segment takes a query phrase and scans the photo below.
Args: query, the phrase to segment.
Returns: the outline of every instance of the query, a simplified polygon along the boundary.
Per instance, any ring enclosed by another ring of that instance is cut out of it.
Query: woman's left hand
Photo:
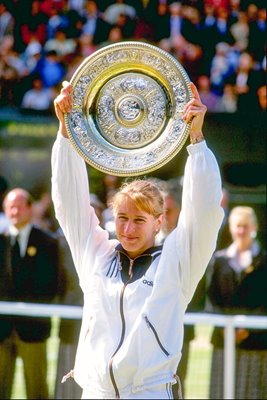
[[[183,118],[187,124],[191,122],[190,137],[191,143],[198,143],[204,139],[202,129],[207,108],[201,101],[198,91],[195,85],[190,81],[190,87],[193,93],[193,97],[185,106]]]

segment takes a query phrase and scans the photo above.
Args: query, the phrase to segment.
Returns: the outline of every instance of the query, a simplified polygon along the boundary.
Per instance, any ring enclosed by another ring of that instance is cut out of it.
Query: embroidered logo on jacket
[[[145,279],[143,279],[142,283],[143,283],[149,286],[153,286],[153,281],[149,281]]]

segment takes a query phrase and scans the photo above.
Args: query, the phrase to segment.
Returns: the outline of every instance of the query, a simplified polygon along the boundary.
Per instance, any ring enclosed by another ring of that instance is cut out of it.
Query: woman
[[[208,294],[212,309],[215,313],[244,314],[267,314],[267,279],[266,256],[265,251],[260,249],[259,243],[255,240],[258,226],[255,212],[251,207],[239,206],[232,209],[229,216],[229,227],[232,239],[230,246],[215,253],[208,270],[210,277],[210,282],[208,286]],[[235,399],[262,399],[267,398],[267,382],[266,378],[267,364],[267,330],[259,330],[236,328],[236,387]],[[223,355],[223,346],[224,342],[223,329],[215,328],[212,337],[212,342],[214,346],[212,361],[210,387],[210,399],[223,399],[223,372],[224,368]]]
[[[84,296],[84,311],[80,336],[73,374],[74,378],[83,389],[82,398],[91,399],[117,398],[138,399],[172,398],[171,385],[176,382],[175,374],[180,357],[183,340],[183,316],[187,306],[215,248],[217,235],[224,214],[220,206],[221,196],[221,181],[218,166],[214,156],[207,146],[202,133],[202,128],[206,107],[202,104],[195,86],[191,83],[194,98],[186,105],[183,119],[188,122],[192,119],[190,136],[192,144],[188,146],[189,157],[184,176],[183,205],[178,226],[167,238],[163,246],[155,246],[155,238],[162,225],[163,217],[163,198],[158,188],[149,181],[138,180],[124,186],[114,198],[113,205],[117,239],[109,240],[108,233],[101,228],[92,207],[88,207],[89,199],[88,179],[84,162],[69,142],[63,114],[71,110],[72,101],[71,97],[72,89],[70,83],[64,83],[60,94],[55,101],[55,110],[60,122],[58,135],[52,151],[52,194],[56,215],[70,246]]]

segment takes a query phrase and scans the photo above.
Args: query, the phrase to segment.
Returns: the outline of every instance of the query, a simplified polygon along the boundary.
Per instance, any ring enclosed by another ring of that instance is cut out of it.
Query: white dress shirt
[[[30,223],[29,223],[22,228],[23,229],[18,230],[15,226],[11,225],[9,228],[9,232],[12,239],[11,238],[11,242],[12,246],[14,244],[17,237],[18,237],[18,242],[20,249],[20,253],[21,257],[24,257],[26,252],[27,247],[30,233],[32,228],[32,224]]]

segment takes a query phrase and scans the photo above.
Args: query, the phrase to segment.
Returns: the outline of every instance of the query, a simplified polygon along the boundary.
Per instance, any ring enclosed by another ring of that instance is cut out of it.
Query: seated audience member
[[[75,40],[67,37],[66,30],[62,28],[58,28],[55,33],[55,37],[51,38],[47,41],[46,42],[44,46],[44,51],[49,52],[55,50],[58,55],[63,62],[64,58],[64,57],[70,54],[75,53],[77,46],[77,44]]]
[[[14,18],[10,12],[7,7],[7,5],[4,1],[0,1],[0,53],[2,50],[2,48],[9,48],[13,47],[14,43],[14,30],[15,20]]]
[[[198,77],[197,83],[200,96],[203,103],[207,106],[208,110],[208,112],[216,112],[217,110],[220,99],[220,96],[219,96],[215,93],[211,91],[211,86],[209,77],[206,75],[202,75]]]
[[[37,64],[35,70],[34,68],[33,74],[39,74],[45,87],[53,87],[59,84],[65,75],[66,69],[64,65],[61,61],[60,58],[55,50],[50,50],[41,57]]]
[[[51,88],[44,88],[41,77],[35,76],[32,81],[32,89],[28,90],[24,95],[22,100],[21,107],[23,112],[34,113],[39,112],[50,113],[51,109],[56,92]]]

